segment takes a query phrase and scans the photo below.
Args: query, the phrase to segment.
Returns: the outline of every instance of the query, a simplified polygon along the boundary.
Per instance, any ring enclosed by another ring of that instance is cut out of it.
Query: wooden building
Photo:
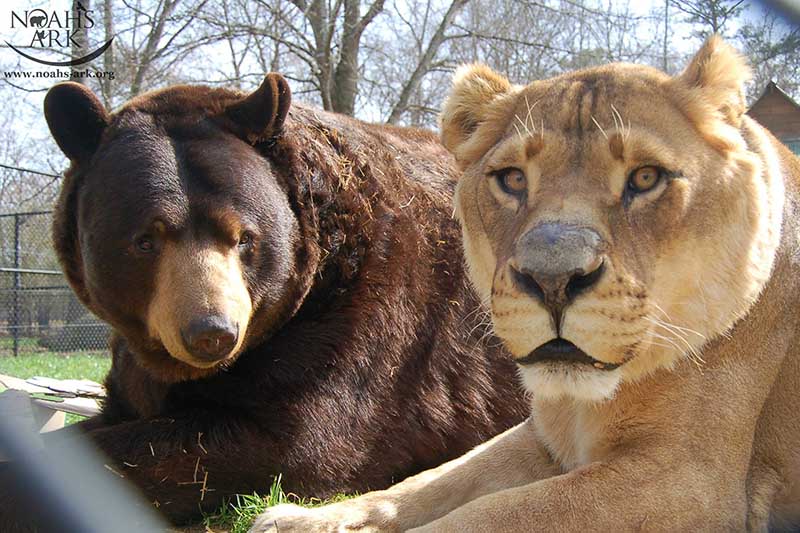
[[[748,109],[748,114],[768,129],[780,140],[785,144],[796,154],[800,155],[800,106],[774,83],[770,82],[758,100]]]

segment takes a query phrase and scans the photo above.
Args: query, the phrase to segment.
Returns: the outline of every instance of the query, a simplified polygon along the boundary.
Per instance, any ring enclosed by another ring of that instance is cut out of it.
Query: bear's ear
[[[91,90],[80,84],[73,82],[64,82],[53,86],[48,92],[44,100],[44,113],[52,135],[59,147],[70,160],[77,163],[85,163],[94,153],[99,145],[102,134],[109,122],[109,116],[103,105]]]
[[[451,152],[462,167],[469,163],[486,143],[476,141],[489,140],[490,132],[482,131],[475,135],[481,125],[498,114],[491,104],[499,99],[512,93],[513,86],[506,78],[498,74],[488,67],[479,63],[461,66],[455,73],[451,90],[444,104],[440,119],[441,136],[444,146]]]
[[[288,83],[284,77],[277,73],[268,73],[258,89],[241,100],[226,109],[226,114],[230,120],[243,129],[248,140],[253,143],[274,138],[280,134],[291,104],[291,92]]]
[[[730,124],[738,127],[742,115],[746,110],[744,85],[750,77],[750,70],[745,60],[736,50],[717,35],[712,35],[694,57],[686,68],[675,80],[688,90],[693,104],[704,103],[712,113],[718,113]]]

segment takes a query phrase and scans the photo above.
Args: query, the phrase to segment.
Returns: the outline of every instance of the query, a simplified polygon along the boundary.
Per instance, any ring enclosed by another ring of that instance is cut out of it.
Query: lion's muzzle
[[[512,277],[517,288],[523,292],[541,301],[551,314],[556,331],[560,334],[561,323],[564,310],[574,299],[577,295],[593,286],[601,277],[604,270],[603,239],[594,229],[569,224],[548,222],[539,224],[527,232],[516,242],[511,267]]]

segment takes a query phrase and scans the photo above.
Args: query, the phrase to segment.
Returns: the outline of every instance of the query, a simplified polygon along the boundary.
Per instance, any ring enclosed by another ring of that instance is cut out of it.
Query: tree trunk
[[[344,0],[344,16],[340,57],[334,76],[334,89],[332,93],[332,110],[341,113],[352,116],[354,113],[355,101],[358,85],[358,57],[360,36],[358,29],[360,14],[360,0]]]
[[[340,57],[335,70],[331,95],[331,107],[333,111],[353,116],[355,109],[355,102],[358,90],[359,73],[358,68],[358,61],[360,42],[364,31],[370,22],[383,10],[384,0],[375,0],[366,13],[362,18],[360,12],[360,0],[344,0],[344,17],[340,53]]]
[[[70,13],[72,19],[70,26],[70,30],[77,30],[74,34],[70,46],[70,51],[71,59],[77,59],[84,56],[88,51],[89,40],[88,39],[88,29],[82,25],[86,20],[82,9],[91,10],[91,0],[73,0]],[[88,68],[88,64],[76,66],[71,68],[70,80],[85,85],[87,84],[87,78],[74,75],[81,70]]]
[[[113,9],[112,0],[104,0],[104,7],[103,20],[104,26],[105,42],[114,37]],[[110,109],[113,107],[112,96],[112,81],[109,77],[105,77],[101,83],[102,92],[105,108]],[[103,66],[106,73],[114,72],[114,52],[113,47],[106,51],[103,56]]]
[[[130,89],[130,97],[136,96],[141,92],[145,76],[156,54],[158,45],[162,38],[166,21],[172,14],[179,0],[164,0],[162,12],[154,15],[155,21],[146,42],[145,48],[139,59],[139,64],[136,70]]]
[[[330,13],[327,8],[327,2],[323,0],[314,0],[308,11],[308,16],[314,32],[315,42],[315,59],[319,70],[317,74],[319,82],[324,110],[332,110],[331,95],[331,49],[330,45],[334,26],[337,13]]]

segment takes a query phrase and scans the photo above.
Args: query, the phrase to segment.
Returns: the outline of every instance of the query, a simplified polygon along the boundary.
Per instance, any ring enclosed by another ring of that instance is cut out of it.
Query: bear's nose
[[[238,339],[238,326],[230,322],[226,317],[218,316],[209,316],[191,321],[188,326],[181,331],[184,343],[191,355],[200,360],[211,362],[221,360],[231,353]]]
[[[561,317],[565,307],[569,305],[578,294],[588,289],[600,279],[604,270],[603,240],[594,229],[561,223],[542,223],[525,233],[515,245],[514,258],[511,273],[517,287],[542,302],[552,315],[556,330],[560,332]]]

